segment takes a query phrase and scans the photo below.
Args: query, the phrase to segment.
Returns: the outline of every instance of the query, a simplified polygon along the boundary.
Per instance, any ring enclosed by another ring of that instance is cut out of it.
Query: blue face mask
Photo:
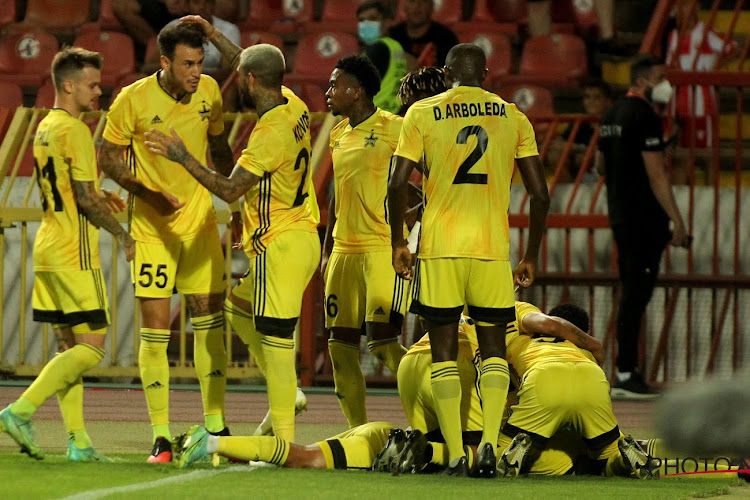
[[[381,23],[378,21],[372,21],[367,20],[358,22],[358,32],[359,36],[366,44],[370,44],[374,42],[381,37]]]

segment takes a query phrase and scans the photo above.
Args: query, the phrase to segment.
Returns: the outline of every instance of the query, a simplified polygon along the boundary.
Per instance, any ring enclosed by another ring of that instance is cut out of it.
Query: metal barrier
[[[30,292],[33,276],[30,245],[42,216],[42,210],[31,195],[36,188],[35,172],[29,177],[18,176],[22,163],[28,160],[33,133],[38,123],[49,111],[44,109],[17,108],[0,147],[0,177],[3,181],[0,197],[0,284],[0,302],[4,306],[0,310],[0,373],[22,376],[37,376],[55,348],[55,340],[47,325],[31,322]],[[108,335],[108,355],[101,364],[86,374],[97,377],[138,377],[137,357],[139,342],[139,310],[133,299],[128,265],[118,253],[116,241],[105,231],[101,231],[101,246],[111,250],[101,252],[103,270],[109,285],[111,325]],[[194,374],[188,341],[192,334],[185,328],[188,324],[185,300],[182,296],[173,303],[172,341],[169,348],[172,377],[193,378]],[[261,376],[259,370],[227,323],[225,334],[229,361],[227,376],[231,379],[241,379]],[[224,118],[229,130],[229,140],[236,157],[240,154],[257,119],[257,115],[249,113],[225,113]],[[234,263],[230,244],[224,244],[226,276],[239,276],[248,266],[243,252],[234,252]],[[82,114],[81,118],[92,126],[94,142],[99,143],[106,119],[106,112],[93,111]],[[221,241],[232,242],[228,209],[216,209],[220,225],[226,226]],[[316,141],[312,161],[313,173],[317,169],[327,145],[327,131],[322,141]],[[326,120],[327,114],[311,113],[311,119],[317,130]],[[111,183],[112,190],[122,194],[121,188],[102,176],[102,181]],[[115,214],[120,222],[126,222],[126,214]],[[7,110],[0,110],[0,118],[7,116]],[[225,205],[215,198],[216,207]],[[11,267],[8,260],[17,260]],[[233,284],[229,279],[227,289]]]

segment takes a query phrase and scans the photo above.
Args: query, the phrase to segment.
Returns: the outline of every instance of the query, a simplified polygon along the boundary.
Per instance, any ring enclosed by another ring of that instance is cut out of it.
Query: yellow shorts
[[[326,271],[325,284],[326,327],[360,328],[363,322],[389,323],[400,330],[407,304],[408,282],[397,276],[392,265],[391,250],[386,251],[354,254],[334,251],[331,255]]]
[[[265,334],[288,336],[292,334],[301,311],[303,295],[308,284],[318,266],[320,259],[320,240],[317,233],[301,230],[290,230],[282,233],[272,240],[264,252],[251,260],[249,268],[244,276],[232,290],[232,294],[253,304],[256,329]]]
[[[587,451],[585,446],[581,439],[572,430],[566,429],[561,429],[548,441],[546,447],[532,465],[529,473],[543,475],[563,475],[571,473],[576,460],[587,455]],[[511,444],[512,439],[501,432],[498,441],[499,455]]]
[[[430,441],[444,442],[440,429],[431,388],[431,374],[432,356],[428,353],[407,353],[400,361],[397,376],[399,395],[410,426],[425,433]],[[478,445],[483,427],[481,400],[479,392],[479,379],[481,367],[481,359],[478,352],[469,352],[467,343],[459,343],[458,367],[461,384],[461,399],[460,410],[462,430],[464,434],[464,443]]]
[[[73,326],[84,323],[109,324],[109,311],[106,285],[101,269],[92,269],[88,270],[62,271],[36,271],[35,276],[32,301],[34,321]]]
[[[515,319],[515,302],[512,270],[509,261],[482,260],[467,258],[437,258],[435,259],[418,259],[415,272],[411,311],[429,321],[440,325],[459,321],[464,304],[468,304],[468,314],[476,321],[499,325],[505,325]]]
[[[513,438],[519,432],[526,432],[538,446],[543,447],[551,436],[567,423],[583,440],[589,450],[601,449],[619,438],[620,433],[609,394],[609,384],[603,371],[594,362],[546,362],[532,367],[525,374],[518,394],[520,403],[512,407],[510,416],[502,432]]]
[[[324,441],[318,443],[324,455],[328,469],[371,469],[376,456],[385,446],[390,430],[397,427],[391,423],[383,422],[371,422],[356,427]]]
[[[135,287],[135,296],[145,298],[170,298],[176,289],[178,293],[190,295],[200,295],[222,293],[225,288],[225,259],[217,226],[210,230],[192,239],[174,243],[149,243],[136,241],[135,257],[131,264],[131,277]]]

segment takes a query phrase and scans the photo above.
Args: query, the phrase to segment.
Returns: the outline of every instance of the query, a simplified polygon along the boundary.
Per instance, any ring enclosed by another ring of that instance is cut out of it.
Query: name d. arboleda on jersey
[[[482,116],[498,116],[507,117],[504,103],[492,102],[487,102],[479,103],[473,102],[471,103],[448,103],[438,106],[433,106],[433,112],[435,121],[451,118],[462,118]]]

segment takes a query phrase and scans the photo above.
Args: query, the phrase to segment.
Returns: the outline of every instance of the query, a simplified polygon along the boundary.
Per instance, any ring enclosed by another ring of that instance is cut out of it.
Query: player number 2
[[[487,184],[487,174],[475,173],[469,173],[469,171],[480,159],[484,154],[488,145],[488,136],[485,130],[480,126],[466,126],[459,131],[456,141],[457,144],[467,144],[469,136],[477,136],[477,143],[474,150],[464,161],[460,166],[454,179],[453,184]]]
[[[302,148],[296,160],[294,171],[299,170],[303,161],[305,165],[301,180],[293,205],[293,207],[301,206],[305,199],[309,194],[308,192],[304,191],[305,183],[307,176],[310,159],[310,155],[307,148]]]
[[[138,283],[143,287],[149,287],[153,283],[158,288],[166,288],[168,277],[164,272],[167,266],[163,264],[157,265],[155,274],[156,280],[151,272],[152,264],[142,264],[139,275],[142,279]]]

